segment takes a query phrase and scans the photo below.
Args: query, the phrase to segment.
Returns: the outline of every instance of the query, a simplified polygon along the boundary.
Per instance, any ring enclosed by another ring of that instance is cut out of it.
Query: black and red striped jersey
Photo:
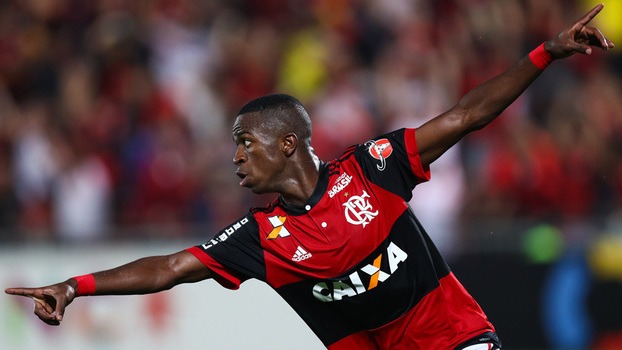
[[[304,206],[291,206],[279,198],[265,208],[253,208],[247,214],[205,243],[187,249],[214,272],[216,280],[227,288],[237,289],[244,280],[255,278],[266,282],[296,311],[329,349],[450,349],[480,334],[494,330],[479,306],[457,280],[408,205],[414,186],[430,179],[430,171],[420,163],[413,129],[401,129],[347,149],[340,158],[321,164],[319,180],[314,192]]]

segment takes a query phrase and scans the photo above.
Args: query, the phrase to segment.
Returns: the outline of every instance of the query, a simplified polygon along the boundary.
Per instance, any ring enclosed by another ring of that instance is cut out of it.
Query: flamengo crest
[[[365,190],[361,196],[353,196],[345,203],[342,205],[345,207],[344,212],[345,217],[348,222],[355,225],[363,225],[363,228],[372,221],[378,214],[378,210],[374,211],[372,210],[374,209],[367,198],[370,198],[369,194]]]

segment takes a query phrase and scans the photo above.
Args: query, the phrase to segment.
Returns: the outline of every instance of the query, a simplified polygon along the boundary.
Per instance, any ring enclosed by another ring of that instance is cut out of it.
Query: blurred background
[[[234,149],[230,130],[238,109],[251,99],[275,91],[298,96],[313,117],[315,151],[324,161],[339,155],[345,147],[399,127],[415,127],[452,107],[465,92],[512,65],[540,43],[567,27],[598,2],[590,0],[306,0],[1,0],[0,7],[0,281],[3,286],[50,284],[78,274],[109,268],[149,254],[166,254],[202,242],[249,210],[273,199],[239,188],[232,161]],[[456,273],[486,311],[508,349],[622,349],[622,55],[622,0],[604,0],[605,9],[593,22],[618,48],[555,62],[495,123],[469,136],[432,165],[432,180],[415,189],[412,205]],[[222,349],[321,349],[321,345],[270,291],[251,282],[232,295],[215,285],[184,286],[150,297],[83,298],[70,307],[63,328],[46,327],[34,318],[31,301],[7,296],[0,297],[0,349],[37,349],[43,345],[85,349],[188,348],[199,345]]]

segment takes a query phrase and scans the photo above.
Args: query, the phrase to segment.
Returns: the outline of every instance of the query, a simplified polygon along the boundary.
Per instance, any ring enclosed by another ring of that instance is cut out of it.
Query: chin
[[[264,187],[256,186],[251,186],[247,187],[254,193],[257,194],[261,194],[274,193],[275,191]]]
[[[257,194],[261,194],[268,193],[268,191],[266,191],[260,188],[252,187],[250,188],[249,188],[253,193]]]

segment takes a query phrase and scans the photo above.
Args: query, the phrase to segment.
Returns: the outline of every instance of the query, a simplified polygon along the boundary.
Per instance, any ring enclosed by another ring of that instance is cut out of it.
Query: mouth
[[[235,174],[242,180],[239,183],[240,186],[244,187],[246,183],[246,181],[245,181],[248,175],[248,174],[245,173],[239,170],[237,170]]]

